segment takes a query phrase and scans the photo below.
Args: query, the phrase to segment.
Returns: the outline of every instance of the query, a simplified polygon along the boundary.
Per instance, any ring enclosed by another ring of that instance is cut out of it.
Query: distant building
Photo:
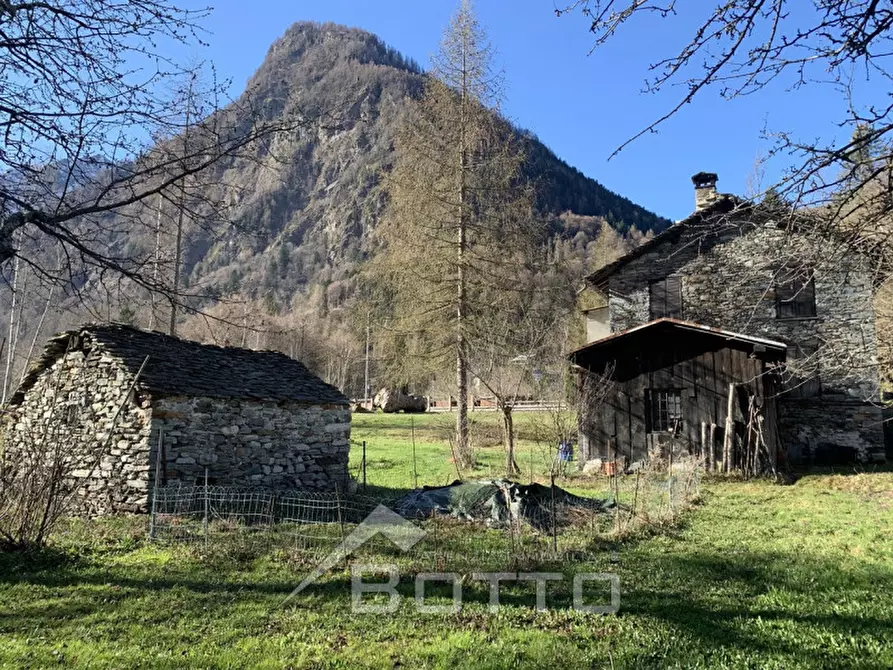
[[[736,444],[742,444],[754,410],[766,436],[779,447],[779,459],[795,463],[882,462],[884,458],[874,308],[875,276],[869,254],[830,236],[825,241],[807,221],[780,217],[777,210],[716,192],[716,175],[702,172],[694,177],[697,211],[623,257],[587,277],[590,286],[604,294],[609,306],[589,328],[592,335],[603,335],[606,321],[612,334],[596,338],[571,356],[577,366],[599,373],[613,370],[616,383],[607,402],[585,408],[589,415],[580,430],[583,459],[619,455],[635,460],[660,447],[674,446],[695,453],[703,449],[713,452],[721,448],[728,410],[732,406]],[[729,383],[736,387],[730,404]]]
[[[88,325],[53,337],[10,401],[5,434],[5,457],[26,462],[36,443],[59,445],[86,511],[94,513],[147,511],[157,471],[161,484],[182,483],[190,486],[204,481],[206,470],[210,483],[331,490],[347,487],[350,423],[348,398],[309,372],[304,365],[280,353],[205,345],[122,325]]]

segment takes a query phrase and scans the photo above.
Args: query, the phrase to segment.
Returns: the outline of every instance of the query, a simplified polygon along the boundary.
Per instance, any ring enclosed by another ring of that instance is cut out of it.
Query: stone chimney
[[[716,173],[700,172],[691,177],[695,190],[695,195],[696,211],[699,211],[707,207],[718,199],[716,184],[718,177]]]

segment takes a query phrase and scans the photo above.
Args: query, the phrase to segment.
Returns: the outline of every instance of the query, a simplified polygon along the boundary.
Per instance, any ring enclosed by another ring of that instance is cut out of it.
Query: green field
[[[450,457],[449,437],[455,426],[456,415],[452,413],[417,415],[395,414],[356,414],[353,419],[352,436],[354,443],[351,454],[352,471],[359,475],[362,453],[359,443],[367,441],[367,482],[373,486],[400,491],[413,488],[415,480],[420,485],[442,485],[459,478],[487,478],[505,476],[505,454],[499,416],[494,412],[473,412],[470,416],[470,431],[477,464],[472,472],[458,472]],[[531,412],[517,412],[515,416],[516,446],[516,459],[525,479],[546,480],[556,452],[557,445],[555,419],[547,413]],[[563,424],[573,425],[569,417],[559,417]],[[413,461],[413,450],[415,454],[415,469]]]
[[[676,527],[636,534],[619,543],[605,542],[590,563],[550,567],[570,571],[615,572],[621,579],[621,609],[618,615],[599,616],[572,611],[564,585],[557,586],[556,607],[537,613],[532,584],[503,587],[500,613],[488,612],[486,584],[469,580],[464,583],[465,603],[458,614],[419,614],[408,597],[394,616],[353,614],[349,604],[350,573],[342,569],[331,573],[285,608],[279,605],[313,566],[284,550],[253,552],[221,547],[159,546],[145,543],[145,518],[73,526],[56,537],[52,549],[37,556],[0,555],[0,667],[180,667],[571,668],[893,668],[893,473],[811,474],[786,487],[767,482],[710,481],[703,484],[702,502]],[[367,439],[370,466],[377,461],[374,484],[397,491],[412,484],[411,439],[406,440],[408,417],[357,416],[354,438]],[[439,432],[443,417],[414,417],[417,469],[426,473],[419,483],[441,483],[452,478],[448,452]],[[501,462],[501,448],[483,446],[480,454],[485,476]],[[400,591],[411,597],[414,584],[407,578]],[[521,451],[536,440],[526,434]]]

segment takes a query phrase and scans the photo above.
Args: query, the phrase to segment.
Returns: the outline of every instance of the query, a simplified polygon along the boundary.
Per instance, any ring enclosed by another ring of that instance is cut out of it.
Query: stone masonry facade
[[[321,401],[162,393],[159,382],[146,373],[146,384],[134,384],[134,367],[98,344],[70,347],[57,335],[54,355],[45,355],[43,365],[14,397],[4,428],[0,457],[7,466],[30,467],[59,458],[76,501],[73,511],[89,515],[149,511],[156,468],[163,484],[202,484],[207,470],[209,483],[234,486],[253,486],[322,491],[347,490],[351,411],[346,401],[340,402],[340,392],[313,377],[306,385],[320,394]],[[309,379],[311,374],[296,362],[274,353],[238,350],[237,356],[259,361],[261,383],[270,384],[264,358],[282,371],[278,380],[292,378]],[[214,357],[229,353],[225,348],[210,348]]]
[[[733,213],[718,226],[692,225],[681,228],[675,240],[664,242],[622,266],[608,278],[607,288],[612,332],[622,331],[650,321],[649,284],[670,276],[681,277],[683,320],[784,342],[789,345],[789,370],[801,365],[804,376],[818,376],[821,382],[821,395],[803,399],[784,396],[779,401],[781,437],[793,462],[832,461],[847,455],[861,461],[884,461],[873,294],[872,275],[866,258],[841,246],[767,224],[755,224],[744,218],[735,221]],[[816,316],[805,318],[777,318],[774,279],[782,266],[797,258],[814,271]]]
[[[78,510],[90,515],[122,511],[142,511],[147,510],[151,468],[150,444],[152,411],[149,399],[128,399],[116,423],[115,416],[132,383],[132,377],[115,359],[97,350],[86,353],[79,351],[69,351],[47,368],[25,394],[22,402],[16,406],[4,432],[3,453],[9,464],[14,460],[23,467],[33,467],[42,453],[50,460],[54,451],[64,460],[64,470],[72,479],[79,501]]]
[[[350,427],[350,413],[347,407],[335,405],[313,405],[206,398],[167,397],[153,403],[152,426],[164,456],[162,477],[167,482],[202,483],[207,467],[209,482],[219,485],[249,485],[316,490],[346,490]]]

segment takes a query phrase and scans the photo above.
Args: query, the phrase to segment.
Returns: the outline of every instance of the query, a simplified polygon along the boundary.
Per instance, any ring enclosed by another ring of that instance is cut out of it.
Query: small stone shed
[[[349,401],[340,391],[312,374],[303,364],[277,352],[206,345],[119,324],[88,325],[53,336],[13,397],[8,410],[4,446],[7,456],[38,443],[61,445],[86,511],[93,514],[148,511],[156,470],[162,484],[203,484],[206,470],[210,484],[333,490],[347,487],[350,425]]]

